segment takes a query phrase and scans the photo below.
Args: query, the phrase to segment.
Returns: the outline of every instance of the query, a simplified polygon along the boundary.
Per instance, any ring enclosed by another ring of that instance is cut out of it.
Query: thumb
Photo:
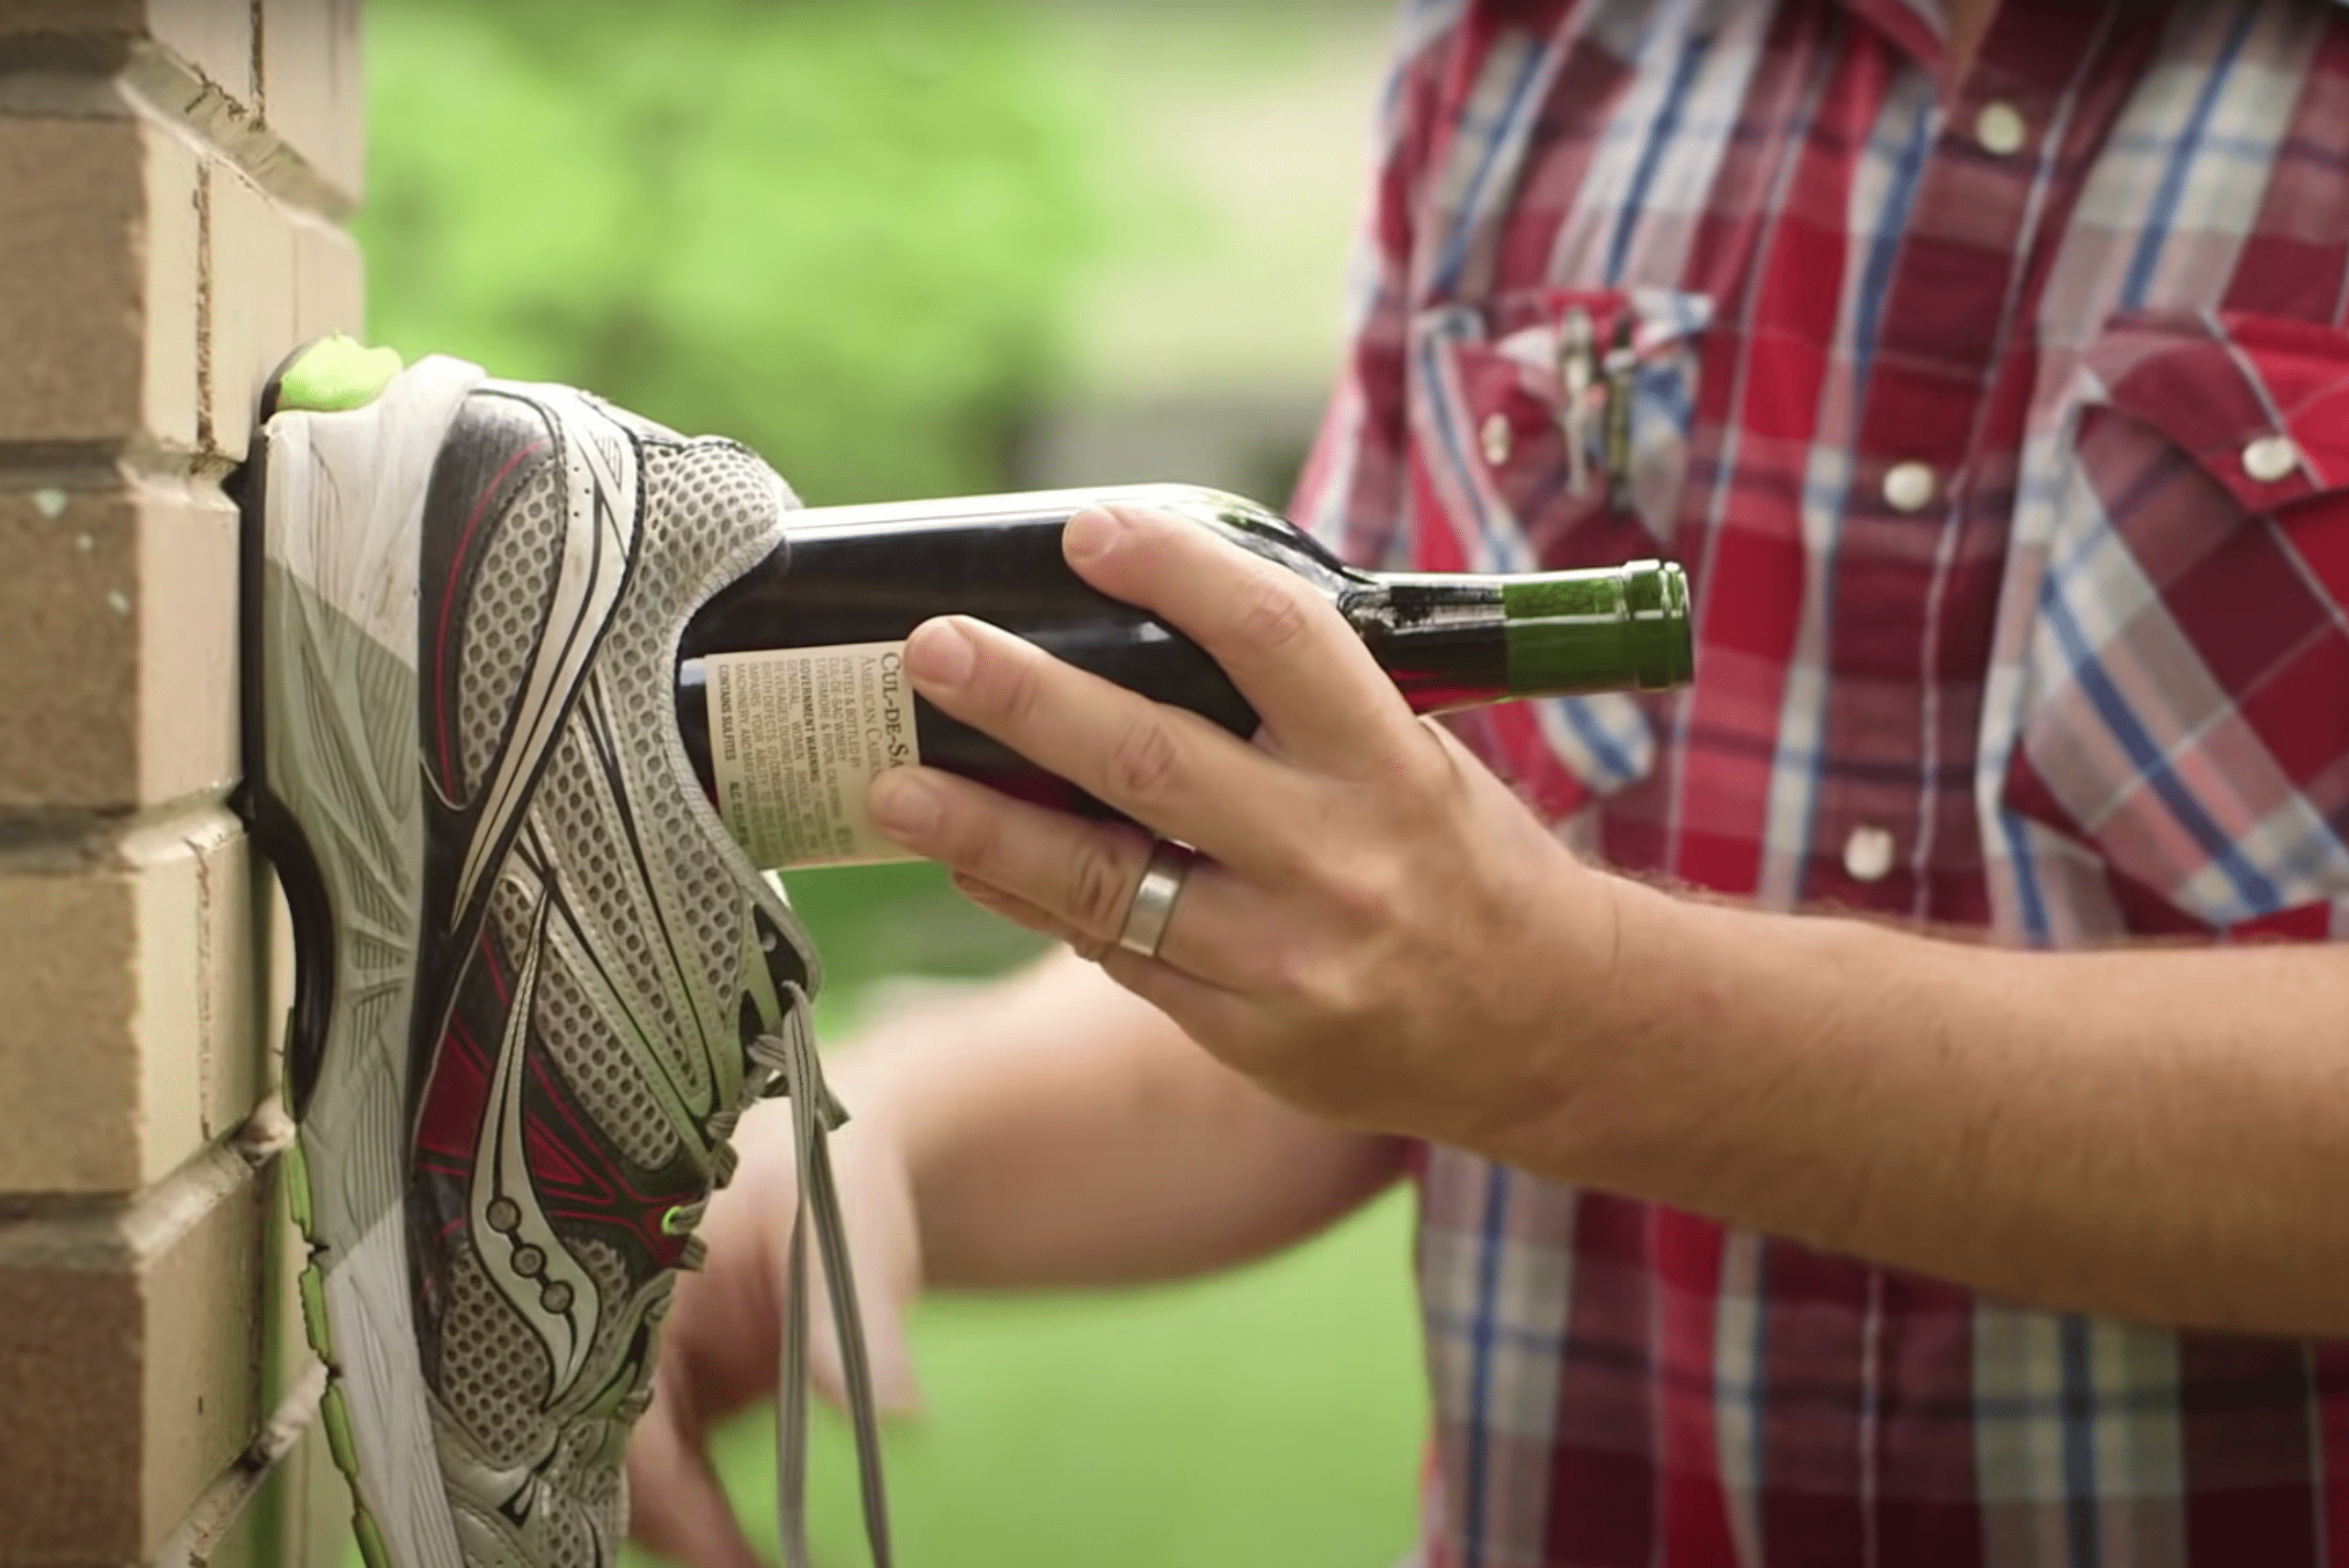
[[[628,1452],[626,1470],[632,1511],[629,1532],[651,1551],[688,1568],[766,1568],[745,1537],[701,1447],[685,1438],[665,1388],[636,1429]]]

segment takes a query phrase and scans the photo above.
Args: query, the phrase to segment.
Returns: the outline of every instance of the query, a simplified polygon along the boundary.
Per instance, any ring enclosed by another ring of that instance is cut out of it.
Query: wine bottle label
[[[919,762],[913,694],[904,673],[902,641],[713,654],[705,659],[711,759],[721,818],[757,865],[768,868],[902,859],[905,852],[877,831],[863,807],[866,784],[885,770]]]

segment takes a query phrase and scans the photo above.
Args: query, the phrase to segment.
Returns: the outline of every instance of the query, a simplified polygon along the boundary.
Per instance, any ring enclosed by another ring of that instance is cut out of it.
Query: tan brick
[[[139,588],[138,559],[139,498],[106,477],[105,490],[41,484],[0,492],[0,625],[9,628],[8,657],[0,660],[0,720],[9,738],[0,749],[0,806],[110,806],[135,795],[138,765],[137,703],[139,658],[130,595]]]
[[[0,437],[29,442],[112,442],[140,436],[183,446],[194,439],[197,268],[196,166],[194,152],[176,134],[138,117],[0,117],[0,274],[13,285],[0,294],[0,358],[10,369],[0,380]]]
[[[254,848],[233,821],[216,816],[198,828],[175,829],[176,840],[192,864],[196,884],[195,1029],[201,1136],[209,1141],[230,1136],[250,1122],[257,1104],[272,1091],[276,1079],[275,1038],[264,1017],[268,955],[253,945],[264,929],[255,897],[274,897],[273,884]],[[185,1019],[175,1011],[156,1016],[143,1001],[140,1029],[150,1038],[167,1040]],[[160,913],[142,926],[143,933],[165,933]]]
[[[0,34],[47,34],[68,38],[123,41],[149,37],[164,47],[203,79],[240,101],[250,101],[253,84],[253,40],[250,0],[0,0]]]
[[[14,849],[0,868],[0,1099],[11,1113],[9,1137],[0,1140],[0,1192],[106,1195],[139,1189],[242,1120],[261,1094],[265,1061],[255,1019],[252,884],[247,845],[232,818],[212,810],[168,824],[142,828],[108,845]]]
[[[0,1505],[0,1560],[17,1567],[136,1562],[150,1553],[250,1442],[257,1429],[263,1257],[262,1188],[245,1162],[231,1151],[210,1150],[125,1209],[19,1218],[0,1223],[0,1472],[10,1483]]]
[[[241,104],[251,103],[255,83],[251,6],[244,0],[146,0],[146,20],[151,35],[205,79]]]
[[[197,158],[193,148],[170,130],[135,119],[141,148],[145,206],[141,241],[143,313],[140,322],[141,400],[139,423],[130,428],[161,442],[182,446],[193,440],[199,378],[200,346],[197,339],[202,281],[202,232]]]
[[[353,1551],[350,1523],[351,1507],[346,1485],[332,1462],[321,1422],[312,1419],[295,1446],[275,1465],[216,1547],[195,1560],[200,1568],[342,1568]]]
[[[364,272],[360,249],[346,231],[308,216],[295,215],[296,336],[302,343],[337,332],[357,337],[364,336]]]
[[[247,1455],[249,1462],[284,1440],[284,1429],[300,1427],[292,1447],[274,1462],[226,1531],[190,1553],[192,1562],[220,1568],[340,1568],[350,1545],[351,1504],[345,1482],[332,1462],[316,1404],[323,1385],[322,1373],[304,1337],[296,1278],[308,1252],[282,1202],[282,1163],[274,1163],[262,1174],[273,1198],[264,1211],[269,1250],[263,1270],[272,1296],[263,1327],[261,1398],[277,1432]]]
[[[308,1253],[290,1222],[283,1197],[284,1162],[273,1156],[291,1139],[292,1122],[282,1117],[264,1113],[239,1141],[250,1158],[261,1160],[256,1189],[262,1243],[256,1394],[262,1424],[238,1460],[211,1484],[173,1529],[154,1557],[161,1568],[298,1568],[309,1560],[340,1568],[339,1548],[321,1557],[313,1550],[317,1541],[347,1537],[348,1507],[328,1506],[321,1518],[319,1488],[306,1468],[314,1462],[332,1465],[317,1420],[326,1372],[303,1341],[297,1277]]]
[[[279,1305],[271,1317],[270,1343],[263,1355],[263,1400],[280,1422],[293,1416],[304,1422],[300,1436],[278,1462],[217,1546],[200,1559],[211,1568],[341,1568],[351,1547],[351,1506],[347,1482],[334,1464],[317,1410],[317,1366],[303,1338],[295,1275],[306,1253],[279,1206],[273,1218],[281,1239],[279,1253],[268,1264]]]
[[[238,516],[235,506],[212,485],[151,484],[136,492],[139,547],[139,581],[131,608],[137,633],[137,707],[131,717],[136,754],[135,789],[123,805],[152,805],[220,789],[239,773],[238,700]]]
[[[8,628],[10,657],[0,661],[0,809],[121,809],[222,790],[236,775],[237,518],[232,506],[212,486],[154,479],[128,487],[106,470],[41,483],[38,473],[14,476],[15,488],[0,488],[0,625]]]
[[[355,202],[362,190],[364,139],[364,106],[359,0],[262,0],[262,99],[263,121],[330,186]]]
[[[358,335],[363,330],[363,270],[358,248],[346,232],[317,217],[276,202],[236,167],[216,161],[205,171],[209,236],[206,250],[209,307],[205,420],[209,446],[233,458],[246,455],[258,397],[272,373],[300,343],[337,331]]]
[[[52,32],[73,33],[114,33],[122,30],[138,10],[136,0],[0,0],[0,35]]]
[[[205,171],[209,225],[206,261],[208,303],[205,417],[209,446],[235,459],[245,456],[257,400],[272,372],[298,343],[295,227],[290,215],[234,166],[213,161]]]

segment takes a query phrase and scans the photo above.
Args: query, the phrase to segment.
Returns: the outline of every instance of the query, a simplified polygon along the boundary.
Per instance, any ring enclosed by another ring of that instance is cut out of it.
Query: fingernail
[[[1088,507],[1074,515],[1064,526],[1063,536],[1064,555],[1071,561],[1091,560],[1108,552],[1126,527],[1122,518],[1103,507]]]
[[[940,687],[957,687],[968,680],[974,663],[975,648],[968,633],[951,618],[924,625],[908,642],[907,655],[908,669],[917,679]]]
[[[941,802],[936,789],[926,780],[899,768],[882,773],[868,786],[867,809],[877,828],[901,843],[921,840],[933,830],[941,815]]]

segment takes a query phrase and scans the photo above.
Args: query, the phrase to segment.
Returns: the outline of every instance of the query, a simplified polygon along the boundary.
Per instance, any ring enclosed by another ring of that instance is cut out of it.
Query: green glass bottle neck
[[[1664,691],[1687,683],[1693,672],[1693,632],[1686,578],[1678,565],[1646,560],[1596,572],[1542,574],[1507,580],[1501,593],[1508,644],[1509,686],[1520,694],[1624,687]]]
[[[1604,569],[1515,576],[1453,574],[1376,573],[1340,596],[1341,608],[1412,701],[1423,711],[1527,696],[1629,689],[1663,690],[1687,682],[1693,667],[1687,584],[1677,565],[1644,562]]]

